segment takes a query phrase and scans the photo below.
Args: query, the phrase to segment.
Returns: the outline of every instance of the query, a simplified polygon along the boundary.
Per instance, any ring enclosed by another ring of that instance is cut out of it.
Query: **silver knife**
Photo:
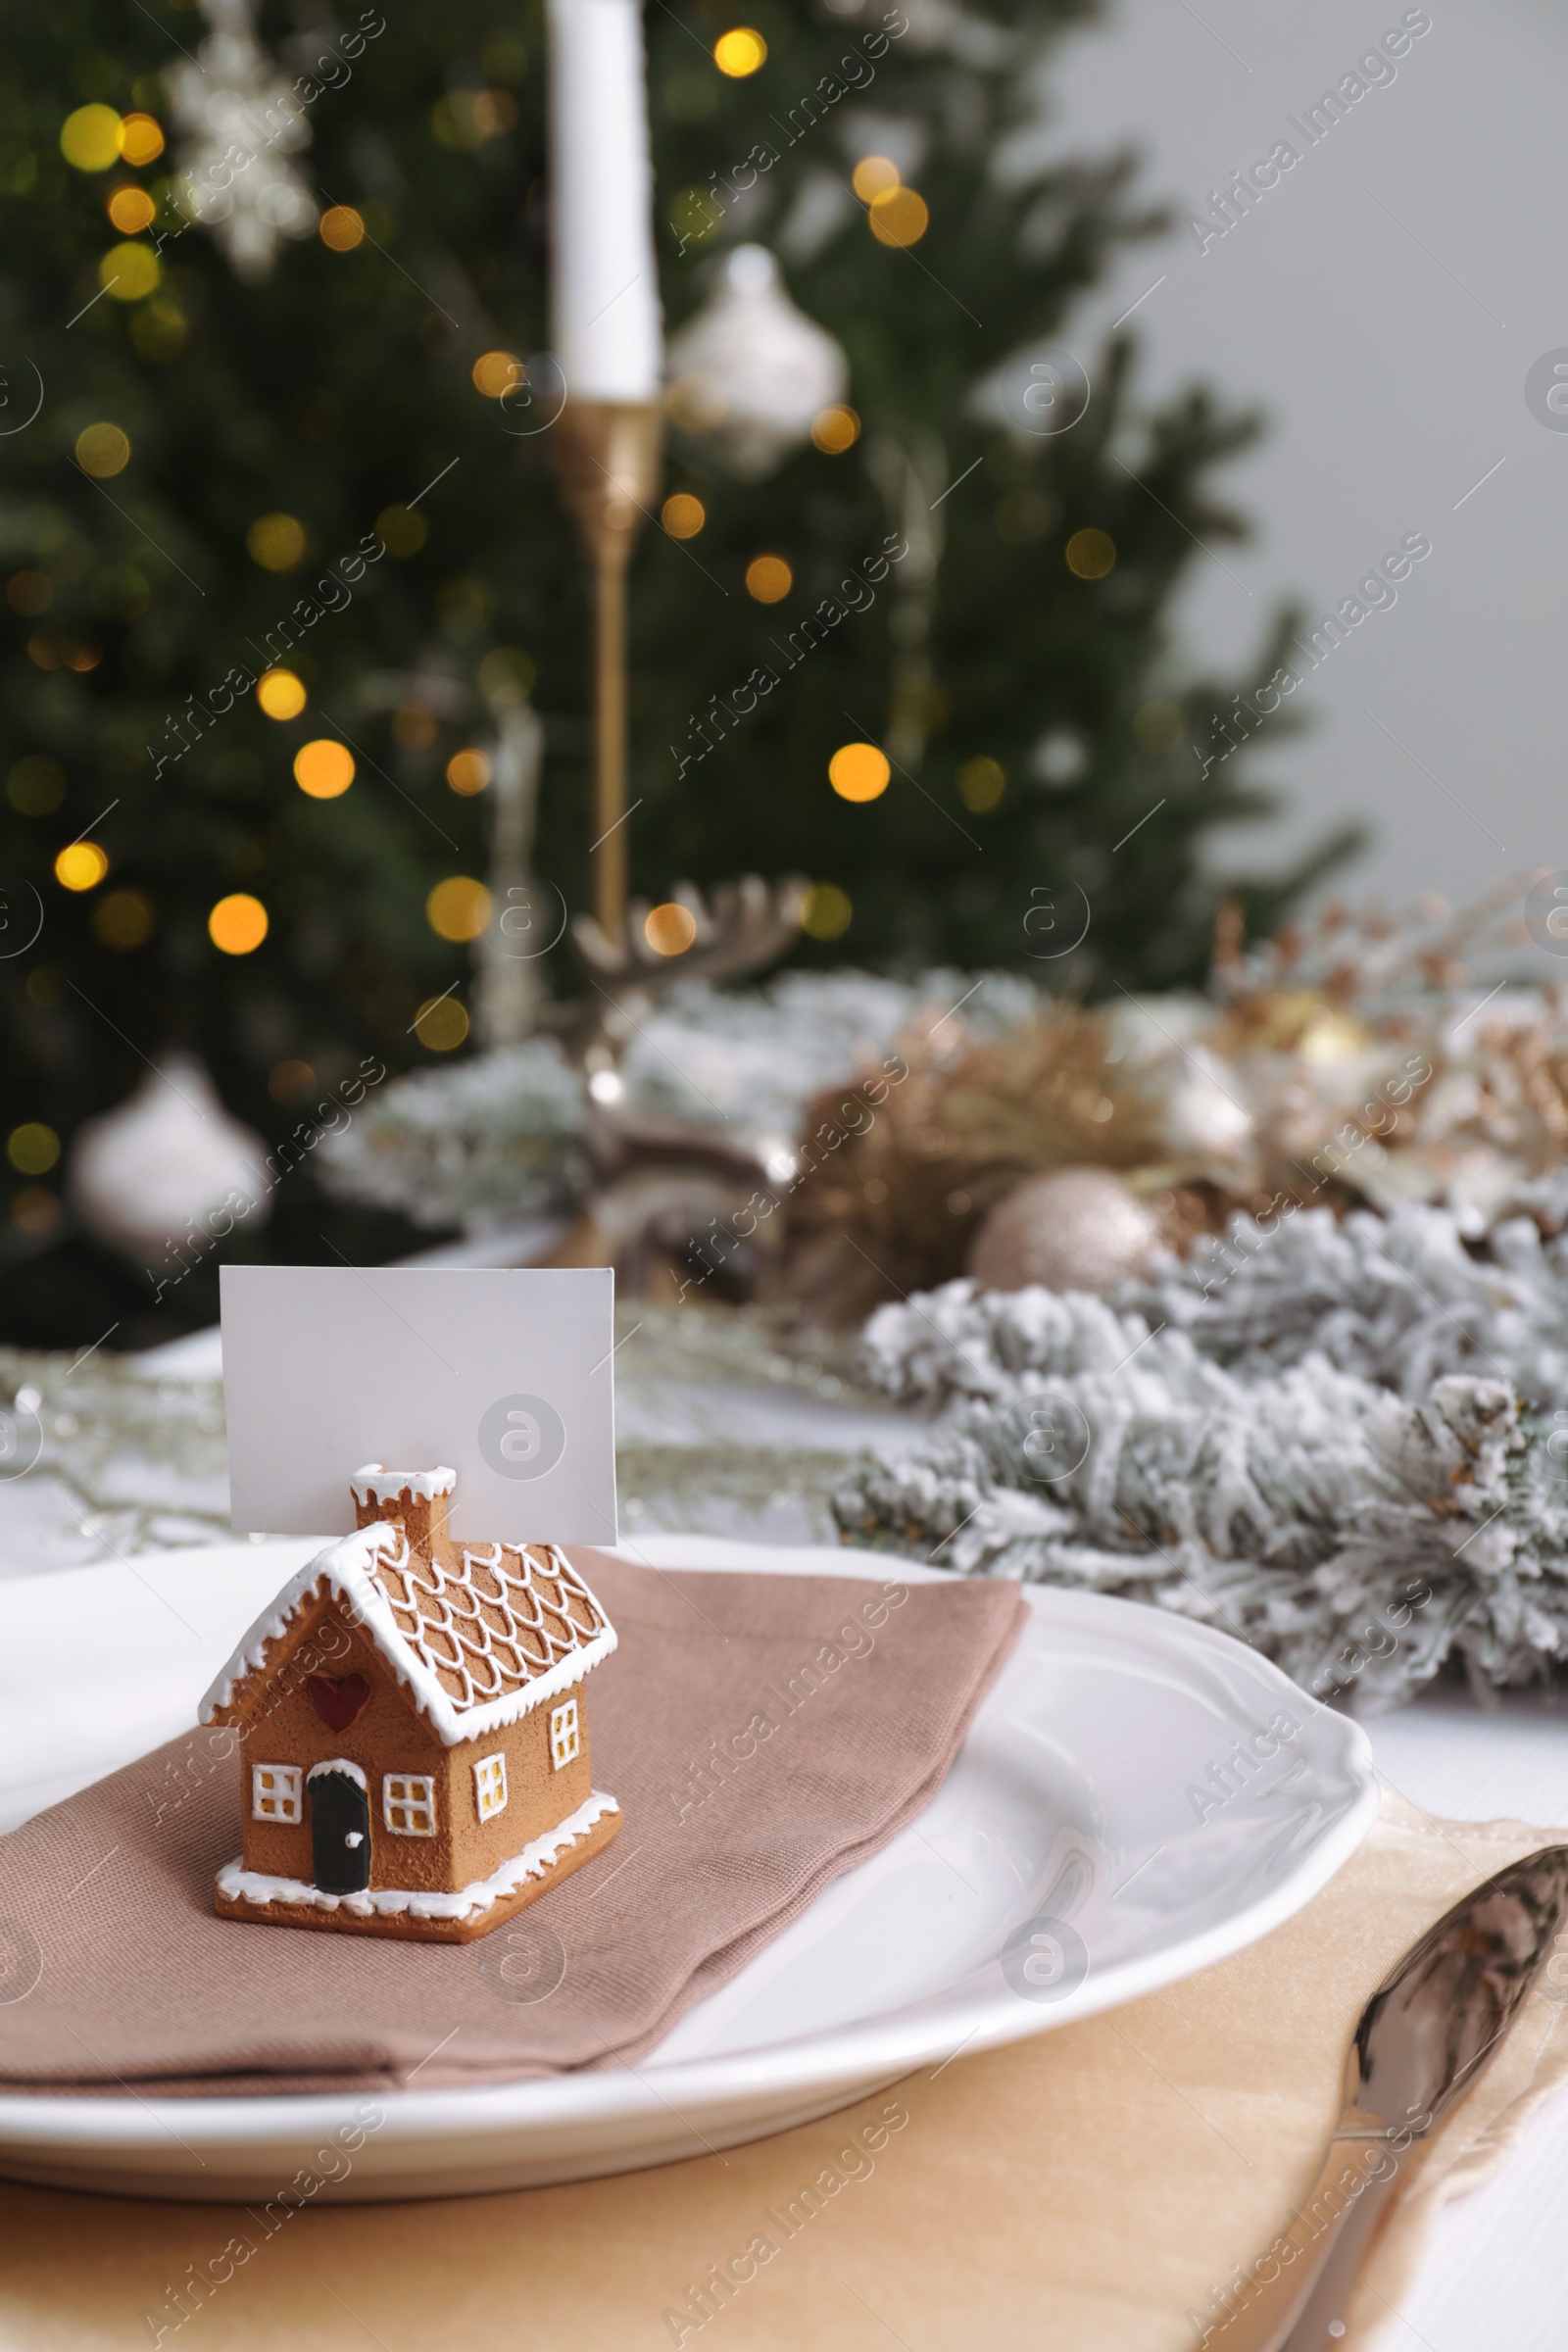
[[[1568,1846],[1555,1844],[1510,1865],[1464,1897],[1409,1949],[1366,2005],[1348,2058],[1345,2109],[1318,2177],[1290,2229],[1258,2255],[1215,2304],[1214,2323],[1200,2338],[1204,2352],[1332,2352],[1345,2333],[1344,2311],[1364,2254],[1415,2145],[1475,2082],[1548,1958],[1568,1916]]]

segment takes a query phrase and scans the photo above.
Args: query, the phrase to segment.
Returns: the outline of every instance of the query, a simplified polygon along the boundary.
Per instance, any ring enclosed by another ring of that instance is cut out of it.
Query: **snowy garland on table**
[[[447,1068],[417,1072],[369,1100],[355,1123],[324,1142],[318,1155],[318,1171],[325,1189],[340,1197],[402,1212],[431,1230],[464,1224],[476,1231],[569,1208],[585,1190],[588,1170],[582,1144],[586,1108],[579,1077],[553,1040],[538,1039]]]
[[[1426,902],[1398,916],[1325,908],[1312,926],[1244,950],[1236,908],[1221,917],[1208,989],[1081,1006],[1048,993],[1049,972],[785,972],[763,987],[721,988],[692,976],[637,1010],[616,1068],[594,1068],[618,1120],[685,1123],[697,1157],[714,1133],[772,1171],[832,1109],[812,1102],[896,1049],[912,1074],[873,1126],[843,1139],[829,1182],[801,1197],[781,1261],[791,1295],[819,1313],[858,1322],[872,1297],[927,1290],[961,1269],[983,1220],[1007,1190],[1031,1176],[1084,1161],[1122,1171],[1156,1208],[1173,1247],[1218,1229],[1232,1212],[1371,1205],[1388,1215],[1419,1201],[1451,1206],[1468,1242],[1524,1206],[1544,1208],[1568,1153],[1568,983],[1483,985],[1468,957],[1513,952],[1518,884],[1502,884],[1458,915]],[[425,1129],[445,1085],[468,1128],[478,1092],[491,1089],[501,1121],[519,1142],[516,1073],[502,1055],[485,1054],[381,1096],[374,1200],[429,1218],[420,1191]],[[498,1203],[486,1152],[474,1134],[474,1190],[465,1191],[460,1154],[443,1166],[448,1219],[468,1225],[527,1213],[521,1202]],[[553,1152],[559,1193],[580,1197],[585,1172],[549,1110],[536,1130],[539,1169]],[[393,1163],[407,1099],[410,1189],[399,1194]],[[340,1156],[344,1193],[359,1162],[352,1147]]]
[[[1504,1378],[1532,1404],[1568,1400],[1568,1235],[1546,1240],[1532,1217],[1514,1217],[1494,1228],[1479,1255],[1450,1211],[1415,1205],[1383,1217],[1361,1209],[1340,1221],[1325,1207],[1266,1222],[1237,1216],[1222,1239],[1200,1238],[1185,1262],[1165,1254],[1114,1298],[1129,1348],[1157,1326],[1185,1333],[1199,1353],[1250,1379],[1267,1378],[1315,1355],[1414,1401],[1444,1373]],[[1028,1375],[1080,1368],[1066,1337],[1099,1302],[1038,1289],[989,1294],[957,1281],[904,1307],[878,1311],[866,1328],[862,1346],[877,1388],[903,1401],[938,1411],[963,1397],[1004,1398]]]
[[[1532,1214],[1508,1215],[1480,1239],[1468,1214],[1415,1204],[1384,1216],[1358,1209],[1340,1222],[1325,1207],[1263,1222],[1237,1216],[1223,1239],[1199,1241],[1185,1265],[1166,1259],[1121,1294],[1119,1302],[1188,1334],[1202,1353],[1256,1379],[1317,1355],[1415,1401],[1445,1372],[1505,1378],[1525,1402],[1547,1407],[1568,1396],[1568,1238],[1557,1232],[1568,1209],[1568,1181],[1561,1175],[1518,1188],[1514,1199],[1545,1220],[1549,1239]]]
[[[1312,1210],[1269,1233],[1246,1218],[1185,1265],[1172,1260],[1112,1302],[1038,1290],[979,1296],[966,1281],[879,1311],[866,1329],[866,1361],[884,1392],[942,1414],[932,1435],[910,1452],[858,1465],[834,1497],[845,1539],[915,1554],[960,1570],[1064,1583],[1169,1607],[1249,1640],[1321,1696],[1353,1688],[1357,1703],[1393,1704],[1457,1656],[1477,1686],[1522,1684],[1568,1655],[1568,1248],[1520,1218],[1494,1231],[1487,1263],[1467,1252],[1453,1215],[1429,1209],[1336,1220]]]
[[[763,1159],[797,1143],[808,1106],[821,1088],[853,1083],[858,1069],[887,1054],[922,1006],[935,1022],[959,999],[984,991],[972,1033],[986,1037],[1021,1023],[1039,1006],[1039,993],[1025,980],[936,971],[906,982],[851,971],[786,973],[762,989],[724,992],[701,980],[680,984],[639,1024],[621,1066],[627,1107],[753,1143]],[[352,1128],[325,1142],[318,1156],[323,1182],[334,1195],[400,1211],[426,1227],[461,1225],[474,1231],[579,1203],[589,1188],[589,1167],[581,1143],[587,1108],[583,1080],[553,1039],[542,1037],[396,1081],[384,1088]]]
[[[641,1107],[708,1123],[733,1122],[795,1141],[807,1106],[822,1090],[853,1083],[858,1070],[891,1051],[922,1009],[933,1023],[965,998],[963,1033],[982,1039],[1003,1034],[1039,1012],[1042,993],[1026,979],[1004,973],[975,976],[938,967],[907,981],[853,970],[785,973],[762,987],[725,991],[698,979],[675,987],[643,1024],[627,1050],[622,1070],[630,1099]]]

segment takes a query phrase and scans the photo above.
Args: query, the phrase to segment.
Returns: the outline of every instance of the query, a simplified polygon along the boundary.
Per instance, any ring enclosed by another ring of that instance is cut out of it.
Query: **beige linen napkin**
[[[112,2200],[0,2184],[0,2340],[10,2352],[119,2352],[133,2340],[172,2352],[508,2352],[560,2343],[584,2352],[697,2345],[710,2352],[871,2352],[901,2341],[908,2352],[1184,2352],[1200,2337],[1186,2314],[1274,2239],[1312,2179],[1338,2109],[1345,2049],[1366,1996],[1410,1942],[1465,1890],[1549,1836],[1511,1822],[1480,1826],[1432,1821],[1392,1799],[1360,1851],[1296,1921],[1197,1979],[1104,2016],[995,2052],[923,2071],[850,2110],[750,2146],[611,2180],[417,2206],[305,2208],[270,2230],[247,2209]],[[1568,2035],[1555,2003],[1535,1996],[1494,2067],[1436,2135],[1365,2275],[1342,2352],[1404,2352],[1413,2339],[1396,2314],[1422,2235],[1445,2195],[1471,2184],[1532,2104],[1568,2072]],[[713,2275],[751,2273],[720,2294]]]
[[[613,1844],[511,1924],[466,1946],[359,1937],[221,1919],[212,1911],[214,1872],[239,1850],[239,1769],[226,1733],[192,1734],[0,1838],[0,1913],[36,1938],[43,1971],[26,1998],[0,2005],[0,2088],[209,2094],[399,2085],[417,2070],[422,2088],[628,2063],[659,2041],[687,2007],[730,1979],[834,1878],[885,1845],[934,1795],[1027,1613],[1017,1588],[1003,1584],[871,1584],[859,1579],[661,1572],[591,1552],[577,1555],[620,1639],[588,1687],[594,1783],[619,1798],[625,1823]]]

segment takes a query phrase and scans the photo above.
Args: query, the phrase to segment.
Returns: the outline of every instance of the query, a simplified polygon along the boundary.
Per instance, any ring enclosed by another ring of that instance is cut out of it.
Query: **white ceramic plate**
[[[1030,1588],[1031,1621],[931,1808],[878,1856],[835,1883],[729,1984],[691,2011],[640,2068],[494,2086],[377,2094],[375,2127],[326,2196],[355,2200],[451,2195],[583,2178],[676,2160],[813,2119],[912,2072],[1095,2013],[1178,1981],[1251,1942],[1296,1913],[1352,1853],[1379,1803],[1367,1740],[1353,1721],[1321,1708],[1243,1645],[1165,1613],[1095,1596]],[[0,1827],[7,1827],[187,1727],[198,1694],[244,1626],[313,1546],[272,1542],[164,1555],[0,1586]],[[32,2181],[142,2195],[251,2201],[276,2194],[365,2101],[365,2094],[218,2098],[0,2097],[0,2172]],[[662,1566],[884,1577],[886,1557],[825,1548],[783,1549],[671,1535],[627,1549]],[[25,1660],[70,1651],[76,1663],[69,1692],[41,1687]],[[1235,1750],[1261,1733],[1266,1755],[1238,1771]],[[1282,1714],[1298,1728],[1282,1746],[1266,1729]]]

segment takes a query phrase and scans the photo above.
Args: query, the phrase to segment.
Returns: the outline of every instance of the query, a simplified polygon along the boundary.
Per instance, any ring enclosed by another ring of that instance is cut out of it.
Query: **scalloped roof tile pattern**
[[[512,1694],[588,1645],[609,1629],[604,1610],[559,1550],[549,1545],[497,1544],[458,1546],[461,1566],[450,1569],[411,1551],[403,1560],[382,1560],[371,1572],[389,1601],[394,1622],[403,1641],[461,1714]]]

